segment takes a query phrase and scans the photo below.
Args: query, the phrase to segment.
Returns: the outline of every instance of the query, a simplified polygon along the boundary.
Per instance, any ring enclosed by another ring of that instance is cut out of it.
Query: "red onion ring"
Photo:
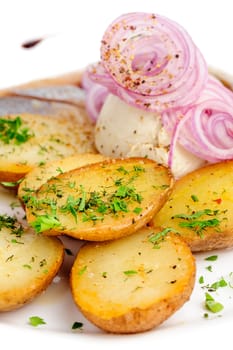
[[[108,88],[104,86],[94,82],[89,76],[89,68],[88,66],[82,77],[82,81],[81,84],[86,93],[85,100],[85,104],[86,110],[90,118],[94,121],[96,121],[98,117],[106,98],[109,93],[109,92]]]
[[[108,27],[103,37],[101,46],[102,70],[105,69],[105,73],[101,75],[97,68],[96,72],[97,75],[96,80],[100,83],[106,86],[106,80],[111,81],[110,85],[117,95],[128,103],[141,108],[151,110],[158,112],[172,108],[191,105],[196,101],[205,85],[208,76],[206,63],[202,55],[193,42],[190,36],[180,25],[162,16],[144,13],[130,13],[119,17]]]
[[[181,111],[170,111],[162,114],[162,122],[166,129],[172,136],[172,140],[170,148],[169,161],[169,166],[171,166],[175,144],[178,142],[186,149],[198,157],[206,160],[211,163],[233,158],[233,93],[222,85],[219,81],[209,76],[207,87],[196,104],[185,110]]]
[[[99,84],[95,84],[94,86],[87,91],[85,101],[86,106],[86,110],[89,116],[95,121],[97,120],[100,112],[105,101],[105,100],[109,93],[108,89],[103,86]]]

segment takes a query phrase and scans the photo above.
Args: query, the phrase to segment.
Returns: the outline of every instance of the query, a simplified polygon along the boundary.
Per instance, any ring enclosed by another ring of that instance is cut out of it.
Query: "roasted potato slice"
[[[56,235],[65,234],[79,239],[99,241],[112,239],[131,234],[148,222],[164,203],[170,191],[173,181],[172,177],[168,169],[150,160],[143,158],[134,158],[130,159],[113,159],[82,167],[59,175],[51,179],[35,193],[24,196],[24,202],[26,206],[26,215],[28,223],[38,232],[43,232],[48,235]]]
[[[79,153],[84,153],[89,152],[96,153],[91,134],[93,130],[91,126],[87,121],[87,117],[83,116],[82,122],[77,118],[73,116],[67,117],[67,115],[58,117],[54,116],[50,117],[42,115],[28,114],[24,113],[19,115],[11,115],[5,116],[0,119],[0,181],[17,181],[36,166],[40,165],[48,161],[59,159]],[[86,118],[86,123],[83,122]]]
[[[99,162],[108,158],[100,154],[88,153],[83,154],[78,154],[74,156],[67,157],[63,159],[54,161],[48,162],[38,167],[36,167],[27,174],[21,182],[18,188],[18,198],[23,202],[23,196],[28,195],[28,193],[32,193],[36,191],[45,183],[51,178],[56,176],[61,173],[64,173],[71,170],[78,168],[82,166]]]
[[[205,251],[233,246],[233,161],[226,161],[219,163],[206,166],[191,173],[178,180],[174,186],[170,198],[160,211],[153,217],[153,225],[165,228],[171,228],[179,233],[189,245],[193,252]]]
[[[54,237],[47,237],[23,230],[22,226],[16,222],[15,218],[5,215],[0,215],[0,311],[7,311],[19,308],[34,298],[47,288],[57,273],[63,261],[64,255],[63,245],[59,239]]]
[[[117,240],[106,242],[90,242],[83,245],[79,251],[72,268],[70,279],[72,294],[75,302],[87,319],[103,330],[115,333],[134,333],[146,331],[162,323],[178,309],[189,299],[193,289],[195,277],[195,260],[187,244],[175,234],[163,234],[159,228],[148,228],[143,228],[132,235]]]

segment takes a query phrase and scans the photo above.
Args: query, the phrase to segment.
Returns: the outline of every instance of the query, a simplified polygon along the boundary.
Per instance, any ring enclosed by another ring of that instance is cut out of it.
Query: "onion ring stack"
[[[233,158],[233,93],[222,85],[218,80],[209,75],[207,65],[202,54],[184,28],[177,23],[165,17],[148,13],[139,12],[124,14],[111,23],[104,34],[101,43],[101,61],[94,65],[88,67],[87,72],[94,85],[101,86],[104,91],[92,94],[97,97],[87,98],[87,105],[95,104],[96,108],[92,108],[95,120],[108,93],[112,93],[116,95],[127,103],[147,111],[152,111],[161,117],[163,125],[171,136],[171,142],[169,154],[169,164],[171,168],[176,142],[180,143],[188,151],[210,163]]]

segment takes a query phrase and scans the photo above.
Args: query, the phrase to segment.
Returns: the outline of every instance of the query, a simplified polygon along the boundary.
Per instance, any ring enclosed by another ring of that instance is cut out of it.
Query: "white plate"
[[[203,333],[208,338],[208,344],[212,344],[214,338],[219,335],[212,331],[217,327],[218,331],[224,331],[224,336],[231,335],[230,331],[233,314],[233,287],[232,250],[214,251],[208,253],[196,254],[197,269],[196,284],[190,300],[177,312],[168,320],[156,329],[146,333],[138,335],[127,335],[121,336],[107,335],[89,323],[79,311],[73,301],[69,285],[69,271],[79,246],[76,240],[68,238],[62,238],[66,248],[70,248],[74,256],[66,255],[63,267],[48,289],[31,303],[26,305],[17,311],[8,312],[0,314],[0,330],[3,326],[4,332],[0,335],[9,333],[8,343],[15,340],[15,335],[12,339],[12,333],[17,334],[30,345],[32,341],[35,346],[40,345],[44,341],[45,343],[56,338],[59,342],[64,340],[66,345],[76,343],[86,345],[89,350],[93,340],[96,348],[101,345],[101,349],[105,343],[111,342],[111,347],[122,342],[126,345],[126,342],[145,342],[164,345],[173,342],[184,341],[196,333],[198,337]],[[231,284],[225,287],[219,288],[217,292],[211,294],[218,301],[224,305],[224,310],[218,314],[212,314],[205,309],[204,304],[206,288],[202,287],[217,281],[222,277]],[[24,217],[24,213],[12,191],[0,188],[0,213],[6,213],[16,215],[21,219]],[[44,319],[47,324],[39,326],[35,329],[29,325],[29,318],[32,316],[38,316]],[[82,330],[73,331],[72,326],[75,321],[83,323]],[[211,255],[218,255],[217,261],[206,261],[205,258]],[[199,276],[204,276],[204,284],[199,283]],[[204,318],[205,312],[209,315],[208,319]],[[207,338],[201,341],[203,345]],[[214,346],[219,338],[214,340]],[[179,349],[183,349],[182,344],[180,344]],[[209,271],[209,266],[211,266],[212,271]],[[38,337],[35,343],[33,339]]]
[[[42,0],[37,3],[27,0],[9,1],[0,4],[1,17],[0,28],[1,55],[0,74],[0,89],[32,80],[52,76],[81,68],[99,58],[99,44],[103,32],[112,19],[123,13],[131,11],[140,11],[160,13],[180,22],[191,34],[202,51],[208,63],[233,74],[233,50],[230,45],[232,35],[229,26],[231,22],[231,2],[227,0],[218,1],[210,0],[202,1],[200,6],[196,1],[147,0],[147,2],[139,0],[128,0],[111,2],[84,0],[83,2],[67,0],[63,1]],[[103,333],[91,324],[82,316],[73,302],[68,284],[68,272],[73,260],[67,256],[62,271],[47,290],[31,303],[16,311],[0,314],[0,324],[1,340],[9,349],[19,345],[25,349],[40,349],[51,346],[67,347],[74,346],[84,349],[115,349],[139,346],[166,349],[207,348],[213,350],[231,344],[233,317],[233,288],[229,287],[220,288],[214,297],[225,305],[221,314],[209,315],[208,320],[202,316],[206,311],[204,307],[205,291],[198,282],[200,276],[204,276],[205,284],[217,281],[222,277],[230,281],[230,275],[233,270],[232,263],[232,250],[225,250],[196,255],[197,267],[197,275],[196,284],[190,300],[168,320],[155,330],[137,335],[116,336]],[[0,213],[12,211],[10,204],[16,201],[12,193],[0,189]],[[47,34],[49,38],[31,50],[23,50],[20,45],[27,39],[38,38]],[[28,318],[35,315],[42,317],[47,324],[34,328],[28,324]],[[75,253],[77,248],[74,241],[65,237],[64,242]],[[83,322],[83,330],[71,331],[74,321]],[[218,254],[218,261],[210,262],[205,261],[206,256]],[[13,211],[23,216],[22,211],[15,207]],[[212,264],[212,273],[205,268]]]

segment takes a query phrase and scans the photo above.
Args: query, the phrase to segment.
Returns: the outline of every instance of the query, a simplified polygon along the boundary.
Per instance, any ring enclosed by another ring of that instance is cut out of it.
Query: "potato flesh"
[[[132,233],[147,222],[152,219],[153,215],[161,206],[166,199],[173,179],[167,169],[157,164],[153,161],[141,158],[137,159],[133,159],[121,160],[121,159],[95,164],[62,174],[49,181],[43,186],[39,190],[36,194],[36,201],[51,200],[56,202],[57,214],[60,224],[60,229],[59,227],[46,232],[48,234],[59,234],[63,233],[80,239],[93,240],[104,240],[116,238]],[[120,211],[116,214],[103,214],[96,209],[83,212],[77,211],[77,219],[70,211],[62,212],[61,208],[66,205],[68,196],[72,196],[76,198],[80,197],[80,193],[81,185],[87,195],[87,200],[90,193],[96,193],[101,194],[103,200],[107,200],[104,194],[110,195],[119,188],[115,183],[117,181],[122,181],[123,185],[128,185],[136,189],[136,193],[142,196],[142,200],[138,202],[134,200],[129,201],[127,211]],[[41,206],[40,211],[29,204],[26,210],[27,220],[31,223],[35,222],[36,216],[51,214],[47,206]],[[97,220],[83,219],[84,214],[93,216],[98,218]],[[140,213],[133,212],[138,207],[142,209]],[[141,167],[144,171],[135,171],[136,167]],[[56,191],[50,191],[51,188],[56,188]],[[56,196],[59,190],[61,195]],[[117,170],[122,167],[122,171]]]
[[[171,227],[178,231],[195,251],[227,246],[228,244],[233,244],[229,237],[233,235],[233,202],[233,161],[229,161],[208,166],[191,173],[177,181],[173,189],[170,197],[161,210],[154,216],[153,220],[154,226]],[[174,218],[175,215],[182,214],[190,215],[193,213],[209,209],[213,212],[216,211],[216,215],[203,215],[198,220],[207,220],[215,218],[219,219],[219,225],[212,227],[207,227],[199,233],[189,228],[181,227],[180,223],[185,221],[179,218]],[[208,240],[210,240],[211,236],[215,236],[217,241],[208,244]],[[224,235],[229,235],[225,243],[224,241]]]
[[[19,284],[23,289],[31,278],[32,285],[35,279],[43,279],[43,274],[46,275],[55,262],[60,260],[63,254],[62,244],[52,238],[40,236],[35,236],[35,234],[30,233],[26,233],[21,237],[15,237],[8,229],[2,229],[0,233],[0,277],[0,294],[9,290],[9,288],[15,287],[19,288]],[[58,252],[57,256],[53,254],[57,248]],[[11,242],[12,239],[16,239],[16,243]]]
[[[34,191],[38,190],[39,188],[51,178],[56,176],[60,173],[63,172],[63,173],[85,165],[102,161],[107,158],[99,154],[86,153],[84,154],[80,154],[73,156],[67,157],[63,159],[59,160],[55,160],[39,167],[35,168],[28,173],[20,184],[18,190],[18,196],[21,200],[23,195],[27,194],[27,190]]]
[[[71,276],[71,285],[73,292],[74,299],[81,309],[99,317],[105,319],[111,319],[128,313],[133,309],[149,309],[153,304],[158,303],[178,295],[184,291],[187,286],[192,284],[192,280],[195,269],[194,260],[187,246],[177,237],[168,237],[163,241],[159,243],[159,249],[154,249],[152,243],[148,241],[148,236],[158,230],[148,229],[144,229],[130,236],[115,241],[98,244],[90,243],[81,248],[72,269]]]

